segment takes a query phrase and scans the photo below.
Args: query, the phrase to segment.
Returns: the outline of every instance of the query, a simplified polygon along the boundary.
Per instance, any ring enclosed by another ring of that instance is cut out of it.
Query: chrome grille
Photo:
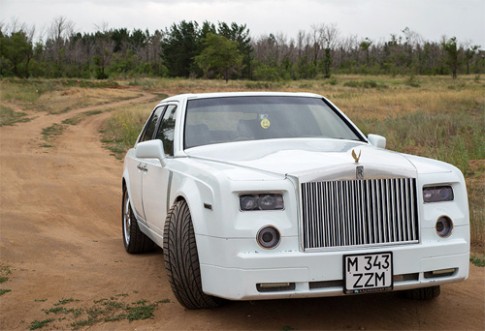
[[[416,179],[412,178],[392,178],[390,179],[356,180],[313,182],[301,184],[302,194],[303,241],[305,249],[398,243],[410,243],[419,241],[419,227],[417,214]]]

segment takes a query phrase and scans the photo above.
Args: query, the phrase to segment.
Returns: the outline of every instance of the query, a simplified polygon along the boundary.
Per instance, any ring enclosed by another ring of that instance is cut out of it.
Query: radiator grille
[[[417,214],[416,179],[412,178],[393,178],[385,179],[314,182],[301,184],[302,192],[303,240],[305,249],[398,243],[410,243],[419,241],[419,227]]]

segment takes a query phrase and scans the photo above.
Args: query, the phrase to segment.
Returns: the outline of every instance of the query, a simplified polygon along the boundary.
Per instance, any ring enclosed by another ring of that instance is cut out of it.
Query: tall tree
[[[318,47],[324,51],[323,62],[323,70],[324,78],[330,78],[331,74],[332,56],[332,52],[335,47],[337,43],[338,34],[338,30],[334,24],[330,24],[320,23],[322,24],[313,27],[315,38],[315,43]]]
[[[173,24],[169,30],[166,30],[164,37],[161,44],[163,60],[169,71],[170,76],[181,77],[189,77],[194,70],[194,57],[198,54],[200,41],[200,30],[197,22],[188,22],[184,20],[178,24]]]
[[[368,38],[366,37],[365,39],[360,42],[359,47],[364,53],[365,55],[366,63],[367,67],[370,63],[370,46],[372,45],[372,41]]]
[[[459,63],[458,52],[456,37],[453,37],[447,40],[445,38],[442,43],[442,46],[446,53],[447,57],[447,62],[449,66],[452,73],[452,78],[455,79],[457,78],[457,71]]]
[[[106,69],[110,64],[113,54],[114,42],[111,36],[111,32],[105,28],[101,31],[97,31],[95,34],[94,56],[93,58],[95,66],[95,73],[97,79],[106,79],[109,77]]]
[[[66,18],[67,17],[59,16],[52,21],[49,31],[49,37],[46,44],[48,53],[54,62],[54,76],[58,77],[64,75],[65,71],[64,67],[67,61],[66,54],[66,45],[70,37],[74,32],[74,23]]]
[[[470,74],[470,64],[473,59],[480,49],[480,46],[476,45],[472,46],[470,46],[466,47],[464,54],[465,55],[466,67],[466,74]]]
[[[209,32],[203,42],[203,50],[199,55],[195,57],[195,61],[198,66],[201,67],[205,74],[207,76],[211,70],[218,73],[223,74],[226,84],[229,79],[229,74],[231,70],[237,71],[241,66],[243,58],[238,48],[237,42],[230,40],[223,36],[211,33]]]
[[[236,42],[239,50],[243,58],[243,75],[247,78],[251,77],[252,64],[253,56],[253,49],[251,44],[250,31],[246,25],[239,25],[233,22],[230,26],[224,22],[220,22],[218,25],[217,33],[223,36],[228,39]]]
[[[13,74],[18,77],[29,77],[29,63],[33,55],[33,51],[32,42],[24,31],[20,30],[21,31],[14,32],[9,36],[0,35],[0,57],[6,60],[6,67],[10,66]],[[5,63],[1,65],[4,67]],[[5,67],[1,70],[4,71]]]

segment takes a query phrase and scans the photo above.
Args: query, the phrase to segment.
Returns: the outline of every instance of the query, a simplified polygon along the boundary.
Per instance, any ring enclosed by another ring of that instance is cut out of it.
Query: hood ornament
[[[361,151],[360,150],[358,156],[353,148],[352,153],[353,154],[351,154],[353,158],[355,161],[355,163],[358,163],[360,159],[361,155]]]
[[[364,178],[364,166],[362,165],[357,165],[356,168],[356,180],[363,180]],[[356,164],[358,164],[361,156],[361,152],[360,150],[358,156],[357,154],[354,149],[353,149],[351,154]]]

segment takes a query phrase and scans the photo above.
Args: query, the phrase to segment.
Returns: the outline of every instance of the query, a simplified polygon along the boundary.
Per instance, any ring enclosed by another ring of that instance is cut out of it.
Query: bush
[[[253,79],[263,81],[275,81],[282,80],[283,78],[278,68],[274,66],[270,66],[265,64],[257,64],[253,71]]]
[[[344,86],[348,87],[357,88],[364,88],[368,89],[373,88],[379,89],[388,88],[387,84],[376,82],[378,81],[372,80],[365,80],[363,81],[348,81],[344,83]]]

